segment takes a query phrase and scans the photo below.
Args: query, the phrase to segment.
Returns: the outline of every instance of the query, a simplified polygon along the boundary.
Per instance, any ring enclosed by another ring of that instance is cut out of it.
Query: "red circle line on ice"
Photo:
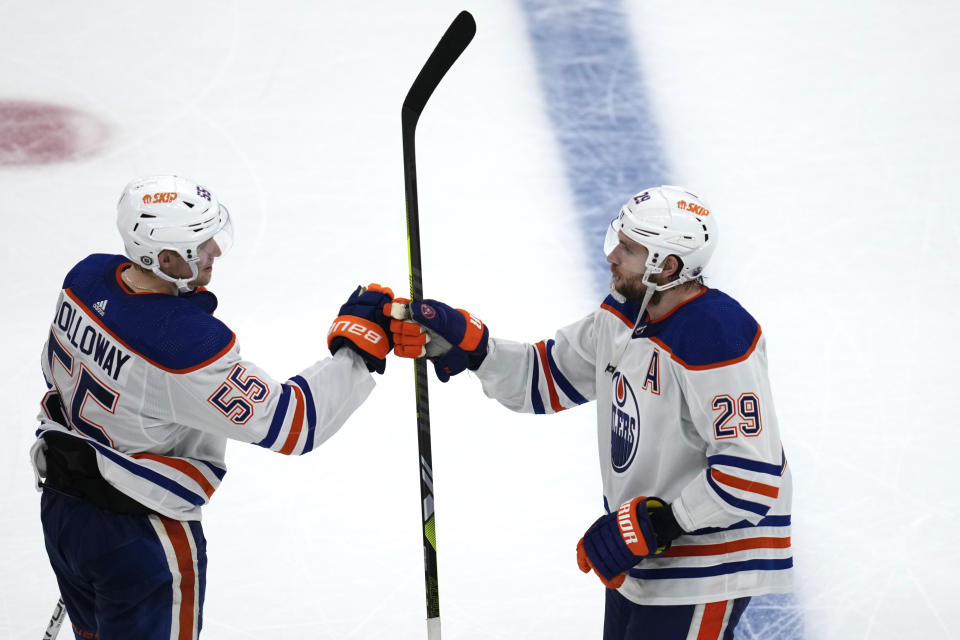
[[[108,136],[108,127],[94,116],[75,108],[36,101],[18,100],[0,100],[0,167],[9,166],[42,165],[80,160],[95,155],[104,147]]]

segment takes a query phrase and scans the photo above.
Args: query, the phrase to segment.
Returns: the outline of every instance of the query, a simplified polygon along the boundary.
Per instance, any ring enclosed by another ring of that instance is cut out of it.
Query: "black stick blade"
[[[413,83],[403,103],[402,110],[402,117],[405,122],[409,120],[409,124],[415,124],[430,97],[444,76],[470,43],[476,32],[476,24],[472,15],[467,11],[462,11],[449,26]]]

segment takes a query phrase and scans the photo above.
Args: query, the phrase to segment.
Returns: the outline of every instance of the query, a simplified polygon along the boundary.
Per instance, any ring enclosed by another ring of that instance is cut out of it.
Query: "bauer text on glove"
[[[369,371],[383,373],[385,369],[385,359],[392,346],[392,337],[389,330],[390,320],[383,312],[385,306],[393,302],[393,291],[372,282],[366,287],[358,287],[342,306],[328,333],[328,345],[333,355],[343,346],[347,346],[362,357]]]

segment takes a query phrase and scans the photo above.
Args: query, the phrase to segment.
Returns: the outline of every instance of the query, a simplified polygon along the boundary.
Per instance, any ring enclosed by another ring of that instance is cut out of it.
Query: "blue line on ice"
[[[620,0],[598,3],[585,3],[574,0],[522,0],[523,6],[547,109],[564,156],[567,178],[577,209],[582,217],[588,247],[596,247],[596,261],[592,261],[599,293],[606,294],[610,275],[602,258],[602,241],[607,225],[628,198],[645,187],[663,184],[667,173],[655,126],[648,110],[637,54],[626,29],[627,20]]]
[[[601,259],[602,238],[608,224],[628,197],[644,188],[671,182],[656,128],[649,110],[639,58],[628,31],[629,21],[621,0],[585,3],[580,0],[521,0],[548,112],[563,154],[568,183],[584,228],[589,259],[600,296],[606,292],[609,280],[607,266]],[[736,631],[736,640],[799,640],[802,636],[802,618],[793,595],[771,595],[753,598]],[[596,254],[590,254],[588,247],[596,247]],[[695,190],[697,185],[685,185]]]

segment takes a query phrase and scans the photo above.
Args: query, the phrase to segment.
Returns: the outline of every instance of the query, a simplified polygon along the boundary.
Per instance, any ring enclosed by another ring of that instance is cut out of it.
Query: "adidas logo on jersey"
[[[95,303],[93,306],[94,311],[100,316],[103,317],[107,306],[108,302],[107,300],[102,300]]]

